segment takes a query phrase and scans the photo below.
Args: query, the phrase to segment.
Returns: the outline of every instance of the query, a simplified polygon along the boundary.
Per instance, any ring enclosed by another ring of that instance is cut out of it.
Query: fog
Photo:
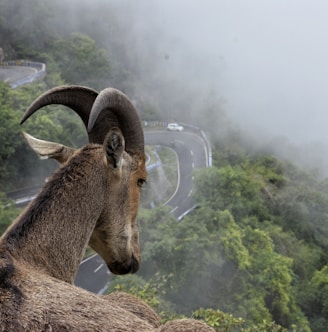
[[[144,27],[144,33],[148,29],[162,32],[161,39],[154,41],[165,53],[178,74],[183,70],[189,70],[189,79],[194,85],[209,86],[218,92],[225,101],[225,110],[244,124],[271,134],[287,136],[300,142],[314,140],[327,142],[326,118],[328,79],[328,23],[327,19],[328,5],[326,1],[290,0],[244,1],[212,0],[196,1],[184,0],[174,1],[148,1],[147,17],[140,18],[140,25]],[[184,65],[190,68],[178,68]]]
[[[212,91],[224,102],[222,106],[225,112],[245,130],[262,140],[277,142],[276,151],[285,150],[287,143],[291,149],[284,153],[288,155],[293,150],[302,161],[324,171],[327,164],[326,156],[327,152],[328,134],[326,129],[328,121],[328,44],[328,3],[323,0],[310,1],[306,0],[178,0],[158,1],[141,1],[134,9],[135,28],[140,48],[144,47],[144,53],[153,48],[166,59],[170,66],[169,73],[165,71],[159,77],[180,80],[185,85],[189,85],[192,91]],[[153,70],[162,70],[161,62],[157,62],[157,66]],[[303,153],[298,147],[304,147]]]
[[[80,12],[74,16],[81,3],[93,8],[89,15],[99,14],[99,19],[94,21],[94,28],[106,31],[100,12],[105,4],[112,9],[112,18],[117,24],[117,33],[131,45],[131,64],[145,90],[141,92],[153,97],[154,102],[162,103],[162,112],[167,112],[167,118],[180,120],[179,114],[183,114],[186,120],[191,108],[187,101],[191,95],[199,94],[198,112],[202,112],[201,101],[212,95],[220,102],[220,109],[244,131],[283,157],[291,158],[310,168],[317,168],[327,176],[328,162],[326,156],[328,149],[327,117],[328,97],[328,3],[324,0],[164,0],[97,0],[93,2],[71,0],[65,10],[71,9],[68,24],[78,24]],[[114,36],[112,30],[104,39],[104,43]],[[180,95],[180,102],[173,94]],[[215,125],[214,116],[210,122]]]

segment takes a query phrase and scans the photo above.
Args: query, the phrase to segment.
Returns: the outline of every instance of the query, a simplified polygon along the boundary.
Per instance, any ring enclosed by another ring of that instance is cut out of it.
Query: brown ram
[[[138,227],[136,218],[140,197],[140,189],[146,178],[143,129],[135,109],[126,96],[118,90],[108,88],[99,93],[87,88],[74,86],[56,88],[47,92],[36,100],[28,109],[23,117],[22,122],[42,106],[57,103],[66,105],[75,110],[89,129],[89,144],[79,150],[75,150],[62,146],[55,156],[63,165],[49,180],[37,197],[1,238],[0,248],[14,257],[44,271],[51,276],[72,283],[78,266],[88,243],[101,255],[113,273],[120,274],[138,271],[140,256],[138,233]],[[59,234],[55,238],[48,234]]]

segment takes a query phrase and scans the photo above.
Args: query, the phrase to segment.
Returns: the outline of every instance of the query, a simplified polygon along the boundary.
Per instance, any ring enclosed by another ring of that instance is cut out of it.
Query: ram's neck
[[[101,178],[102,173],[99,165],[92,163],[86,159],[72,161],[67,165],[61,168],[51,179],[31,204],[6,232],[1,239],[0,247],[6,248],[14,257],[56,278],[72,283],[74,279],[80,262],[83,256],[101,210],[104,195],[102,191]]]

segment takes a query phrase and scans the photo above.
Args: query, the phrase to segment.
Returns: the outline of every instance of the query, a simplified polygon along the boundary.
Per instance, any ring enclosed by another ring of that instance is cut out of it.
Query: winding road
[[[38,71],[34,68],[30,67],[31,68],[25,67],[21,67],[7,66],[5,67],[0,67],[0,80],[5,81],[3,82],[11,84],[13,83],[34,74]]]
[[[178,163],[179,179],[175,193],[166,203],[168,205],[172,207],[171,213],[179,220],[183,218],[194,206],[192,194],[193,168],[203,168],[209,166],[209,153],[204,140],[201,136],[189,131],[177,132],[170,132],[166,130],[157,130],[145,130],[145,139],[146,145],[158,145],[170,147],[175,150],[178,158]],[[75,281],[76,285],[93,292],[97,294],[101,294],[105,291],[109,273],[108,269],[102,258],[97,255],[94,255],[81,262],[79,270]]]
[[[17,88],[17,87],[25,84],[30,83],[39,78],[43,78],[46,74],[46,64],[37,62],[22,60],[13,60],[11,61],[3,61],[5,62],[0,61],[0,81],[4,81],[4,82],[9,84],[13,88]]]
[[[177,190],[175,193],[166,204],[172,207],[171,213],[178,219],[181,219],[194,205],[192,197],[192,175],[194,168],[203,168],[208,166],[208,152],[204,141],[200,136],[188,131],[180,132],[169,132],[165,130],[145,131],[145,140],[147,145],[158,145],[170,147],[176,151],[178,157],[179,173],[179,182],[177,185]],[[172,143],[172,142],[174,142],[174,147]]]

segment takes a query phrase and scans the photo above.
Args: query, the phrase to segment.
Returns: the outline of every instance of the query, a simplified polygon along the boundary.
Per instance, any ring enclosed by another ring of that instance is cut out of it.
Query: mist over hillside
[[[124,90],[135,100],[139,108],[151,107],[164,119],[198,124],[211,133],[213,139],[220,138],[233,127],[247,136],[253,145],[299,163],[308,169],[316,169],[326,176],[328,167],[328,135],[326,131],[327,116],[325,110],[327,106],[328,60],[326,42],[328,33],[326,16],[328,5],[325,1],[319,0],[314,3],[306,0],[253,0],[245,2],[241,0],[176,0],[111,0],[79,1],[75,0],[50,2],[41,6],[37,0],[26,2],[17,10],[6,0],[0,6],[8,12],[6,19],[18,32],[11,37],[23,36],[34,47],[41,47],[49,42],[47,31],[51,31],[54,36],[68,36],[74,32],[85,33],[97,41],[97,45],[105,49],[111,64],[112,74],[104,83]]]
[[[328,162],[326,157],[328,137],[326,130],[327,115],[325,110],[327,106],[328,62],[326,42],[328,33],[326,15],[328,4],[321,0],[314,3],[304,0],[273,1],[209,0],[200,1],[194,0],[165,1],[97,0],[93,2],[71,0],[65,3],[66,28],[83,30],[100,41],[114,57],[119,56],[123,60],[127,70],[131,70],[134,79],[140,83],[132,93],[157,105],[164,117],[171,120],[188,121],[214,126],[212,132],[224,130],[226,123],[221,124],[223,113],[262,147],[267,146],[270,152],[274,151],[282,158],[291,158],[308,168],[316,168],[327,176]],[[121,55],[120,42],[130,46],[130,52]],[[90,24],[83,27],[80,23],[80,17],[89,18]],[[210,108],[205,115],[210,121],[205,122],[201,107]],[[64,17],[59,15],[58,22]]]

